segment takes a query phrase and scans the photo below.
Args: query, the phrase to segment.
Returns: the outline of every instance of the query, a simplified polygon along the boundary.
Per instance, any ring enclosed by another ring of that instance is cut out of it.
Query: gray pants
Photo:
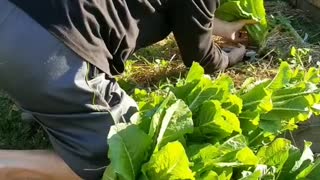
[[[8,93],[21,109],[32,114],[33,116],[47,132],[54,149],[75,172],[81,177],[85,179],[99,179],[104,171],[104,167],[108,164],[107,153],[107,135],[110,127],[114,122],[125,121],[137,110],[135,102],[120,88],[114,78],[109,77],[102,73],[94,74],[93,71],[95,68],[81,58],[43,28],[22,11],[6,0],[0,0],[0,88]]]

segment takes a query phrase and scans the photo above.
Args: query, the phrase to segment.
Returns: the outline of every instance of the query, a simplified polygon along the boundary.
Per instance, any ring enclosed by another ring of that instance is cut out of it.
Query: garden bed
[[[255,56],[231,68],[227,69],[224,73],[232,78],[236,89],[240,89],[242,84],[250,77],[256,81],[274,78],[278,71],[281,60],[291,62],[297,59],[292,57],[292,47],[307,53],[302,57],[301,61],[305,68],[316,66],[320,58],[320,38],[319,29],[320,25],[311,20],[302,10],[290,8],[287,3],[280,1],[266,1],[266,7],[271,30],[268,38],[261,51]],[[185,76],[187,70],[181,61],[178,49],[172,37],[172,36],[150,47],[141,50],[134,54],[126,64],[126,71],[123,75],[118,77],[119,82],[122,88],[130,94],[134,93],[134,88],[138,88],[147,90],[158,89],[163,86],[175,84],[180,78]],[[13,149],[27,149],[44,148],[48,147],[48,140],[39,126],[31,125],[22,123],[20,119],[20,113],[6,96],[1,99],[2,108],[0,112],[1,116],[0,148]],[[320,152],[320,141],[318,137],[320,132],[319,119],[315,118],[306,124],[301,124],[299,129],[295,133],[285,136],[293,141],[293,145],[303,148],[304,140],[308,140],[314,142],[312,148],[315,153]],[[212,78],[219,77],[221,72],[211,75]],[[223,46],[223,41],[217,41],[219,38],[215,36],[215,40]]]

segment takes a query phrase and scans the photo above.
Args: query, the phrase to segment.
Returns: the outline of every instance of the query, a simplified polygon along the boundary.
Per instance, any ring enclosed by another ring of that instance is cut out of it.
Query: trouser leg
[[[1,14],[0,19],[0,87],[6,91],[17,104],[20,107],[26,112],[30,113],[45,130],[48,134],[53,147],[55,151],[71,168],[75,172],[84,179],[98,179],[102,174],[105,167],[108,163],[107,153],[108,149],[107,140],[107,136],[110,126],[115,123],[128,121],[130,116],[137,110],[136,104],[119,86],[115,79],[102,73],[90,77],[93,67],[72,51],[19,9],[15,7],[6,0],[0,0],[0,13],[6,11],[8,14]]]

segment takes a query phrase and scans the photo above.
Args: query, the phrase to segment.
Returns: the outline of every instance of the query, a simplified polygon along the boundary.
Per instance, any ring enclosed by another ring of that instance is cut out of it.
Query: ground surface
[[[229,69],[225,73],[229,74],[234,80],[237,87],[247,78],[252,77],[259,79],[269,78],[274,76],[279,63],[279,58],[286,59],[289,55],[290,50],[292,46],[312,49],[311,53],[314,59],[309,62],[305,62],[307,66],[315,65],[316,61],[320,59],[320,25],[314,23],[301,11],[290,8],[286,3],[278,1],[267,1],[266,6],[269,16],[270,27],[272,27],[269,38],[260,54],[254,58]],[[185,74],[186,69],[180,60],[178,49],[172,37],[145,49],[139,51],[131,57],[127,64],[127,72],[119,78],[119,83],[129,94],[134,87],[145,88],[154,88],[169,80],[173,83],[176,78]],[[25,149],[46,148],[50,146],[46,135],[38,125],[25,123],[21,121],[19,110],[13,104],[7,96],[1,94],[0,99],[0,149]]]

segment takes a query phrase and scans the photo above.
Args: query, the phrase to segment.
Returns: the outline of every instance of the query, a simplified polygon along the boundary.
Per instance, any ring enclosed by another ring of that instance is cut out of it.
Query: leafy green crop
[[[227,21],[232,21],[244,19],[250,19],[255,20],[260,23],[254,25],[250,25],[246,26],[246,28],[249,34],[253,41],[259,45],[263,44],[266,38],[268,25],[267,24],[266,14],[264,6],[264,0],[222,0],[221,2],[221,6],[217,9],[215,15],[220,19]]]
[[[317,160],[310,149],[311,143],[307,141],[303,152],[293,146],[289,140],[282,138],[278,138],[284,131],[296,129],[299,122],[306,121],[313,114],[319,114],[320,90],[317,85],[320,81],[320,69],[312,68],[306,71],[302,68],[292,69],[287,62],[282,62],[278,73],[274,79],[244,84],[241,89],[235,89],[232,79],[224,74],[213,81],[209,76],[205,75],[203,69],[198,63],[194,63],[186,78],[179,81],[175,86],[171,85],[165,89],[160,89],[149,93],[144,90],[136,90],[133,96],[139,105],[140,111],[131,118],[131,123],[126,124],[122,123],[113,126],[108,136],[110,165],[105,172],[104,179],[139,180],[209,179],[227,180],[234,179],[248,180],[269,179],[285,180],[290,179],[320,179],[320,159]]]

